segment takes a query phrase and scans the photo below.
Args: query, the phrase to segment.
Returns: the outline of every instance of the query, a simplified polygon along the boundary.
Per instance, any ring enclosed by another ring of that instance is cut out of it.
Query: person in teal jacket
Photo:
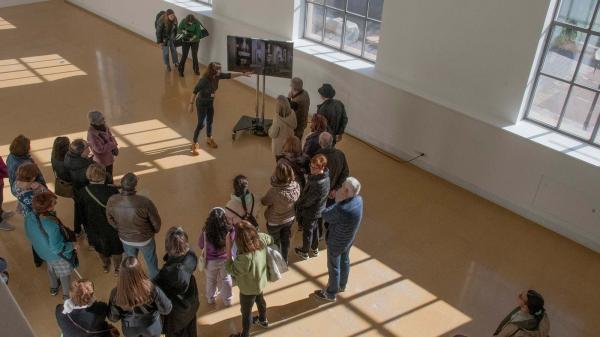
[[[199,42],[202,37],[202,24],[190,13],[185,19],[181,21],[178,27],[178,33],[183,34],[182,47],[182,56],[178,68],[179,74],[182,78],[184,75],[185,64],[191,47],[192,52],[193,68],[195,74],[199,75],[198,51],[199,47]]]
[[[237,283],[240,293],[240,302],[242,317],[242,332],[230,335],[230,337],[249,337],[250,325],[253,324],[266,328],[268,327],[268,321],[266,315],[267,306],[263,294],[263,290],[267,283],[267,246],[273,243],[272,237],[268,234],[258,233],[257,229],[250,222],[243,220],[236,227],[236,234],[235,241],[237,248],[237,255],[234,260],[232,257],[232,242],[230,236],[226,236],[226,245],[227,259],[225,265],[227,271]],[[255,317],[251,316],[254,303],[257,304],[259,315]]]
[[[63,295],[63,299],[69,299],[70,274],[73,272],[73,265],[69,262],[73,257],[77,245],[72,242],[66,241],[60,227],[60,221],[56,216],[54,211],[57,197],[51,192],[43,192],[34,196],[32,202],[34,212],[30,212],[25,215],[25,230],[27,238],[31,241],[33,247],[36,252],[47,264],[50,283],[50,292],[53,297],[58,293],[59,280],[62,287]]]

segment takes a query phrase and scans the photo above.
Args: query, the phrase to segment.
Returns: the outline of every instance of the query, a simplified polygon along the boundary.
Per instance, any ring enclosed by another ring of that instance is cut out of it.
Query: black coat
[[[70,173],[66,168],[64,162],[64,160],[58,160],[53,158],[51,161],[52,168],[55,173],[57,177],[65,181],[70,182],[71,180]]]
[[[318,154],[323,154],[327,159],[327,167],[329,171],[330,182],[330,186],[331,190],[338,190],[349,176],[349,170],[346,158],[343,152],[335,148],[329,148],[327,149],[322,149],[318,151]]]
[[[64,337],[110,337],[109,325],[106,321],[108,313],[108,305],[103,302],[96,302],[87,308],[83,309],[76,309],[68,314],[63,314],[63,304],[59,304],[56,308],[55,313],[58,325],[63,334]],[[86,333],[82,328],[90,332],[102,332],[100,333]]]
[[[162,325],[160,315],[165,315],[169,314],[172,308],[172,304],[170,300],[158,286],[155,286],[152,292],[151,299],[149,303],[130,309],[122,308],[113,303],[116,293],[116,289],[113,289],[110,294],[109,309],[108,319],[113,322],[122,321],[122,329],[124,337],[137,337],[141,335],[159,336],[162,330]]]
[[[173,308],[170,314],[165,317],[164,324],[164,331],[169,335],[173,335],[196,336],[196,324],[190,324],[191,320],[195,322],[197,310],[199,306],[199,301],[197,285],[193,273],[197,266],[198,260],[195,254],[190,250],[186,255],[178,257],[164,256],[165,263],[155,279],[155,283],[161,288],[173,303]],[[195,331],[188,331],[184,334],[175,334],[185,329],[192,329]]]
[[[343,134],[345,130],[348,120],[344,104],[340,101],[335,99],[326,99],[322,104],[318,105],[317,113],[323,115],[327,119],[328,125],[328,132],[334,136]]]
[[[323,174],[317,175],[311,175],[308,177],[306,185],[302,191],[300,197],[295,204],[297,216],[307,220],[315,220],[320,218],[325,206],[330,188],[329,173],[327,169]]]
[[[156,39],[157,43],[166,43],[169,41],[174,40],[177,34],[177,28],[178,24],[177,21],[166,23],[165,22],[163,17],[161,17],[158,22],[156,30]]]
[[[306,182],[305,176],[309,171],[309,165],[310,159],[307,155],[303,153],[299,155],[295,155],[291,153],[283,153],[277,156],[276,155],[277,163],[285,163],[291,166],[294,172],[295,178],[299,185],[303,188]]]
[[[86,176],[86,171],[89,166],[94,161],[90,158],[84,158],[79,155],[73,153],[69,151],[65,157],[64,164],[65,168],[69,173],[71,183],[72,182],[74,189],[80,189],[89,183],[89,182]]]
[[[95,184],[90,184],[83,189],[79,193],[83,219],[86,225],[85,229],[88,237],[89,244],[94,247],[97,252],[105,256],[118,255],[123,254],[123,248],[116,229],[110,225],[107,219],[105,207],[108,200],[111,196],[119,193],[118,189],[113,185]],[[89,191],[98,201],[104,205],[100,205],[88,192]]]
[[[321,133],[322,132],[313,132],[307,136],[303,147],[303,151],[309,158],[309,160],[319,151],[321,147],[319,141],[319,137]]]

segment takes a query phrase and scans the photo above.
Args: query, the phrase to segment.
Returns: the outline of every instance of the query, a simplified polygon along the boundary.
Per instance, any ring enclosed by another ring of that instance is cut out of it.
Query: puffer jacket
[[[542,319],[539,323],[532,315],[530,319],[515,321],[512,317],[521,309],[517,307],[505,317],[505,318],[500,324],[494,333],[495,337],[549,337],[550,326],[549,319],[545,312]]]
[[[132,242],[144,242],[153,238],[154,234],[159,232],[161,227],[161,220],[156,207],[151,200],[143,196],[137,195],[133,192],[124,191],[120,194],[114,195],[110,197],[107,203],[106,208],[108,222],[117,230],[120,238],[125,241]]]
[[[94,161],[90,158],[84,158],[70,151],[65,156],[64,164],[65,168],[69,173],[71,179],[70,180],[72,184],[75,189],[80,189],[87,185],[89,182],[86,176],[86,171],[89,166]]]
[[[295,207],[296,209],[296,214],[300,217],[307,220],[315,220],[321,218],[321,215],[324,210],[330,187],[329,176],[329,171],[325,170],[323,174],[315,175],[310,175],[307,180],[307,184],[302,191],[300,197],[296,203]]]
[[[267,207],[265,214],[267,221],[270,225],[280,225],[288,223],[294,220],[295,216],[294,209],[294,205],[300,195],[300,191],[299,184],[295,181],[285,185],[276,183],[272,178],[271,187],[261,199],[261,203]]]

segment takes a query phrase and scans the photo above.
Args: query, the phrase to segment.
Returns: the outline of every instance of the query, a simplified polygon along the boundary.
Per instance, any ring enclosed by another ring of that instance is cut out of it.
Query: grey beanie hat
[[[292,89],[296,90],[298,91],[303,89],[303,81],[301,78],[295,77],[291,79],[291,85]]]
[[[103,125],[104,123],[104,117],[102,113],[98,111],[90,111],[88,114],[88,119],[90,124],[93,125]]]
[[[134,173],[130,172],[125,174],[121,180],[121,184],[124,191],[126,191],[130,192],[135,191],[138,181],[137,177]]]

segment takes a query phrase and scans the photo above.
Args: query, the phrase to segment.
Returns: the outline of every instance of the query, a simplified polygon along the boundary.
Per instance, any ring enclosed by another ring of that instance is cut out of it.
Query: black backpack
[[[154,24],[156,30],[157,29],[158,29],[159,20],[160,20],[162,16],[167,12],[163,10],[161,10],[156,16]]]
[[[239,214],[230,208],[228,207],[225,208],[243,220],[250,222],[251,224],[257,228],[258,228],[259,225],[257,220],[256,219],[253,214],[254,210],[255,200],[254,196],[251,192],[250,194],[252,198],[252,203],[251,208],[249,213],[245,202],[245,196],[241,197],[242,206],[244,210],[245,214],[243,216]]]

